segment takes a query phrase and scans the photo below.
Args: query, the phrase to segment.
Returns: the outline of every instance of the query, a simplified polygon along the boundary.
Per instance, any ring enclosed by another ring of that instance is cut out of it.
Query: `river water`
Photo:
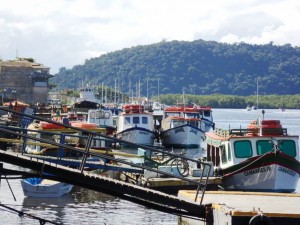
[[[71,193],[60,198],[54,199],[32,198],[24,197],[20,183],[20,180],[8,180],[17,201],[15,201],[6,181],[2,179],[0,189],[0,203],[10,207],[60,224],[101,225],[129,224],[136,225],[142,224],[147,225],[159,224],[164,225],[174,225],[178,224],[177,216],[164,213],[154,210],[117,198],[104,194],[92,191],[78,187],[74,187]],[[214,120],[217,128],[239,128],[240,126],[244,129],[251,120],[256,120],[261,114],[261,110],[247,111],[244,109],[213,109]],[[265,109],[264,119],[274,119],[281,120],[282,125],[287,128],[289,134],[293,134],[300,135],[300,110],[287,110],[283,112],[279,110],[271,110]],[[0,225],[19,225],[40,224],[38,220],[19,215],[0,207]],[[204,153],[201,149],[190,149],[186,153],[192,157],[196,157]],[[7,164],[3,164],[5,168],[12,168],[16,169],[16,167]],[[300,193],[300,184],[298,184],[297,193]]]

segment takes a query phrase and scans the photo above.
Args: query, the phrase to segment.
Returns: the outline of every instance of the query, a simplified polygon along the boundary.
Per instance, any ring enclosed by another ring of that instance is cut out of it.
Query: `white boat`
[[[128,104],[123,106],[123,111],[118,117],[117,124],[118,122],[116,137],[121,140],[129,141],[138,144],[149,145],[153,145],[155,137],[154,128],[154,123],[153,116],[150,112],[145,112],[143,106],[138,104]]]
[[[225,132],[224,130],[215,132],[210,132],[206,133],[207,141],[207,160],[214,163],[216,173],[222,177],[224,190],[258,191],[267,192],[282,192],[287,193],[294,192],[297,186],[300,172],[299,151],[298,141],[300,136],[292,135],[288,135],[286,129],[282,127],[279,120],[264,120],[262,121],[254,121],[250,123],[246,129],[232,129]]]
[[[194,107],[192,108],[196,109],[196,113],[197,111],[200,115],[201,120],[205,123],[205,132],[207,132],[214,128],[215,127],[215,123],[213,122],[213,118],[212,111],[211,107],[205,106],[200,106],[194,105]]]
[[[116,128],[116,126],[113,120],[113,116],[114,116],[111,110],[107,109],[103,108],[105,109],[91,109],[88,111],[88,115],[87,122],[90,123],[95,124],[98,126],[96,127],[104,128],[106,129],[106,133],[107,135],[111,135],[115,132]]]
[[[56,198],[64,195],[68,193],[72,190],[73,185],[60,182],[46,179],[38,178],[28,178],[26,179],[22,179],[21,182],[22,187],[24,195],[29,197],[42,198]]]
[[[81,87],[79,94],[79,98],[77,98],[76,102],[88,101],[91,102],[100,104],[103,102],[100,99],[96,98],[96,95],[94,89],[91,88],[87,86],[88,87],[82,88]]]
[[[201,118],[201,111],[194,107],[175,106],[173,107],[169,107],[164,110],[164,113],[161,128],[161,132],[160,134],[162,145],[166,147],[170,147],[181,148],[181,147],[188,148],[196,148],[200,147],[202,142],[204,141],[205,135],[204,136],[205,130],[205,122]]]

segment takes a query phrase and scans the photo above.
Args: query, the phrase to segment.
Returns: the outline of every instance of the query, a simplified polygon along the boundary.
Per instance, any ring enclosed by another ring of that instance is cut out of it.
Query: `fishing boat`
[[[27,131],[28,135],[39,139],[43,139],[55,142],[62,144],[66,144],[71,146],[82,147],[86,147],[87,137],[85,132],[76,130],[76,128],[79,128],[101,134],[105,134],[106,130],[107,129],[98,127],[96,123],[89,123],[85,121],[78,119],[73,119],[77,117],[70,114],[70,117],[59,117],[53,118],[53,121],[62,123],[60,124],[62,125],[44,121],[34,121],[28,126]],[[24,152],[31,154],[38,154],[51,156],[55,156],[60,155],[60,157],[73,156],[74,152],[67,150],[69,149],[59,148],[56,146],[50,144],[42,143],[39,141],[33,141],[29,139],[25,146]],[[91,148],[96,149],[102,149],[106,147],[105,140],[95,136],[91,144]],[[64,124],[70,126],[68,127],[62,126]]]
[[[242,129],[218,130],[206,133],[207,141],[207,160],[213,162],[215,167],[215,173],[223,177],[223,186],[225,190],[259,191],[266,192],[279,192],[290,193],[295,191],[299,178],[300,171],[299,152],[299,145],[298,147],[299,135],[287,135],[287,129],[283,128],[279,120],[262,120],[258,119],[249,123],[246,129]]]
[[[73,185],[51,180],[39,178],[29,178],[25,179],[22,179],[21,182],[22,189],[25,196],[39,198],[56,198],[64,195],[68,193],[72,190],[73,186]]]
[[[215,123],[213,121],[213,116],[211,107],[207,106],[202,106],[194,105],[193,107],[200,115],[201,120],[204,122],[205,126],[205,132],[207,132],[214,128],[215,127]]]
[[[88,114],[87,123],[92,124],[96,124],[96,126],[102,128],[106,129],[106,134],[108,135],[112,135],[116,130],[116,126],[113,120],[113,116],[114,116],[111,110],[103,108],[104,109],[90,109],[88,112]]]
[[[161,130],[160,134],[162,145],[166,147],[170,147],[181,148],[181,147],[188,148],[198,148],[204,140],[205,136],[205,122],[201,118],[201,111],[197,108],[193,107],[177,106],[169,107],[165,109],[162,121]]]
[[[116,137],[119,139],[138,144],[149,145],[153,145],[155,137],[154,126],[153,115],[150,113],[145,111],[143,106],[139,104],[127,104],[123,106],[123,111],[118,117],[117,124],[117,130]]]

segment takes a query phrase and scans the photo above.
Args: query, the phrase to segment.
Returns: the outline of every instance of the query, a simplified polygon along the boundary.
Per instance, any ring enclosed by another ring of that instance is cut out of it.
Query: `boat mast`
[[[258,110],[258,77],[257,79],[257,88],[256,95],[257,93],[256,98],[256,107]]]
[[[160,102],[159,95],[159,77],[158,80],[158,102]]]

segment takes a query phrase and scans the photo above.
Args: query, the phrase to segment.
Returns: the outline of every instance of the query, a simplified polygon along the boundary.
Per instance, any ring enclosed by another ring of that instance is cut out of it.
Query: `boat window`
[[[103,111],[99,111],[99,118],[103,119],[105,117],[105,113]]]
[[[260,155],[264,154],[273,150],[273,143],[269,140],[260,140],[256,142],[257,152],[258,155]]]
[[[173,120],[172,122],[173,126],[171,127],[176,127],[184,125],[186,123],[182,120]]]
[[[170,116],[174,116],[179,117],[180,115],[180,113],[178,112],[166,112],[165,114],[165,118],[169,117]]]
[[[100,116],[100,111],[95,111],[95,117],[98,119]]]
[[[211,112],[209,111],[204,111],[203,114],[205,117],[210,117],[211,116]]]
[[[105,119],[109,119],[110,117],[110,113],[109,112],[105,112],[104,117]]]
[[[234,144],[234,149],[235,157],[238,158],[247,158],[252,157],[253,154],[251,142],[246,140],[242,141],[235,141]]]
[[[95,112],[91,112],[90,114],[90,118],[93,119],[95,119]]]
[[[142,117],[142,124],[148,124],[148,118],[146,117]]]
[[[199,114],[197,113],[184,113],[184,117],[187,118],[194,118],[199,119]]]
[[[139,124],[140,122],[139,123],[140,119],[139,117],[133,117],[133,124]]]
[[[231,156],[230,145],[227,145],[228,149],[228,161],[231,161]]]
[[[224,145],[220,146],[221,155],[222,163],[227,163],[227,157],[226,150]]]
[[[130,124],[130,117],[125,117],[125,124]]]
[[[197,120],[193,120],[193,121],[188,122],[193,126],[198,128],[198,121]]]
[[[291,140],[280,140],[278,146],[279,150],[288,155],[292,157],[296,157],[296,148],[295,141]]]

